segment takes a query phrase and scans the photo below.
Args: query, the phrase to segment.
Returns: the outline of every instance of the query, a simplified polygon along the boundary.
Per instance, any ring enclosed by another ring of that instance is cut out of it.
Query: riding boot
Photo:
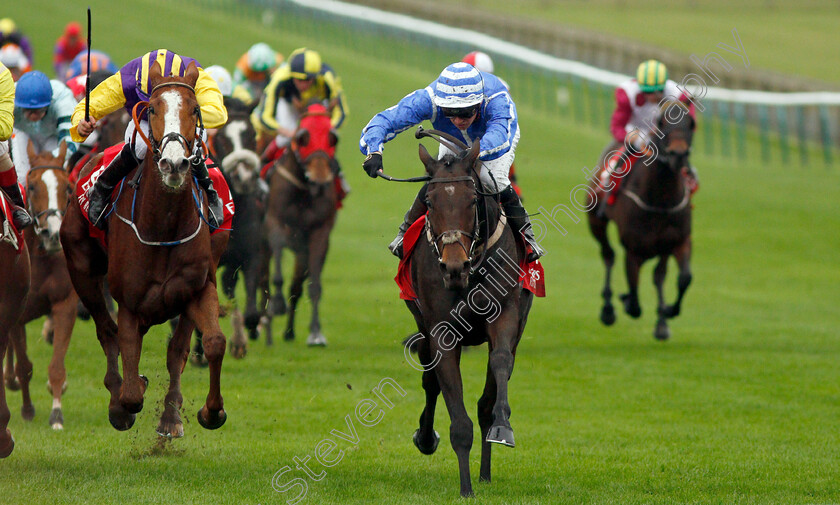
[[[26,210],[18,184],[15,182],[14,184],[7,186],[2,186],[2,188],[9,197],[14,206],[12,213],[12,220],[15,226],[19,230],[24,229],[32,224],[32,218]]]
[[[515,230],[519,231],[527,245],[531,246],[531,251],[528,253],[527,262],[532,262],[540,258],[544,253],[536,240],[530,220],[527,213],[522,205],[518,196],[512,187],[508,186],[500,194],[501,203],[509,224]]]
[[[396,256],[402,260],[403,254],[403,239],[406,232],[413,223],[427,212],[427,208],[425,204],[426,192],[428,185],[424,185],[419,192],[412,205],[404,216],[404,221],[399,228],[398,234],[394,240],[389,244],[388,249]]]
[[[339,191],[338,199],[341,201],[350,193],[352,189],[345,177],[340,165],[336,159],[332,157],[330,164],[334,174],[338,181],[338,186],[337,188]]]
[[[223,220],[223,204],[218,194],[214,188],[205,162],[200,157],[192,165],[192,173],[196,178],[199,185],[207,192],[208,201],[209,214],[206,219],[212,228],[219,228]]]
[[[114,158],[97,179],[89,194],[89,203],[88,216],[92,224],[100,229],[104,229],[106,224],[104,217],[112,193],[117,184],[125,178],[138,164],[129,144],[125,144],[119,154]]]

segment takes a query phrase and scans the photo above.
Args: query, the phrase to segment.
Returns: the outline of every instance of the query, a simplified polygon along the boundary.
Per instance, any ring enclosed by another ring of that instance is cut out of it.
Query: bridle
[[[431,224],[431,220],[427,218],[425,228],[427,239],[434,249],[439,261],[442,261],[443,247],[439,247],[438,243],[441,242],[444,247],[449,244],[456,243],[462,248],[472,264],[473,254],[479,238],[473,233],[470,233],[460,229],[448,229],[436,235]],[[450,178],[432,178],[428,183],[429,185],[441,183],[462,182],[471,182],[475,191],[475,179],[471,176],[461,176]],[[477,208],[474,212],[474,230],[479,230],[479,219]],[[472,240],[468,251],[461,237],[466,237]]]
[[[52,216],[57,216],[60,221],[63,217],[65,212],[56,208],[48,208],[36,213],[33,207],[33,200],[28,198],[27,206],[29,212],[32,217],[32,222],[33,230],[39,239],[43,248],[43,237],[42,232],[47,229],[40,224],[42,218],[46,219]],[[30,172],[42,169],[47,170],[45,169],[59,170],[66,173],[66,171],[64,167],[57,165],[39,165],[30,168]]]

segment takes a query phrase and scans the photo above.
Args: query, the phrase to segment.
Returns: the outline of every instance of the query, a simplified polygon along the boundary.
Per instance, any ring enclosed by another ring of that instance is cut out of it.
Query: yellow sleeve
[[[14,102],[15,86],[10,71],[0,62],[0,141],[4,141],[10,138],[12,134],[14,121]]]
[[[248,106],[254,103],[254,98],[250,92],[245,86],[241,85],[237,85],[234,87],[231,97],[238,99]]]
[[[347,116],[348,110],[340,80],[331,70],[323,75],[324,82],[330,94],[329,99],[332,100],[338,97],[338,102],[332,113],[331,123],[334,128],[339,128]]]
[[[123,107],[126,103],[126,99],[123,93],[120,73],[118,72],[108,78],[91,91],[90,98],[90,116],[98,120]],[[77,131],[77,126],[84,118],[86,101],[84,98],[76,105],[71,118],[71,126],[70,131],[71,137],[74,142],[83,142],[86,138],[79,135]]]
[[[208,74],[203,69],[199,68],[199,75],[195,88],[196,98],[199,104],[205,128],[219,128],[226,124],[228,119],[227,111],[223,101],[223,97],[215,80]]]
[[[265,89],[261,103],[254,113],[259,120],[263,131],[275,132],[278,127],[275,117],[279,98],[278,93],[284,81],[291,79],[289,64],[282,64],[272,75]]]

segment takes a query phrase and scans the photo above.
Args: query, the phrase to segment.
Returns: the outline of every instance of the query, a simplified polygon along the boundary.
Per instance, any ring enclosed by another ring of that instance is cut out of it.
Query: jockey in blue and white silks
[[[509,181],[509,172],[520,136],[516,108],[506,85],[494,75],[480,71],[468,63],[458,62],[447,66],[437,79],[424,88],[410,93],[397,104],[375,115],[363,129],[360,141],[360,151],[367,156],[363,167],[372,178],[382,169],[382,152],[385,144],[398,134],[426,120],[430,121],[435,129],[451,134],[469,146],[479,141],[481,166],[479,176],[486,191],[500,193],[502,204],[512,226],[521,231],[532,250],[528,260],[535,260],[543,253],[534,239],[527,215]],[[426,211],[424,203],[426,187],[424,186],[408,213],[397,237],[389,247],[395,255],[401,256],[403,235],[413,221]],[[442,145],[438,154],[439,159],[451,151]]]

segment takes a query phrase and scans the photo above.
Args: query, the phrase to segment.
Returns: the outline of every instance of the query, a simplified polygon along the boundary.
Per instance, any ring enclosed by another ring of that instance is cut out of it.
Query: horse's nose
[[[439,267],[443,275],[448,278],[454,280],[460,278],[470,267],[470,261],[465,261],[461,262],[455,261],[439,261]]]

